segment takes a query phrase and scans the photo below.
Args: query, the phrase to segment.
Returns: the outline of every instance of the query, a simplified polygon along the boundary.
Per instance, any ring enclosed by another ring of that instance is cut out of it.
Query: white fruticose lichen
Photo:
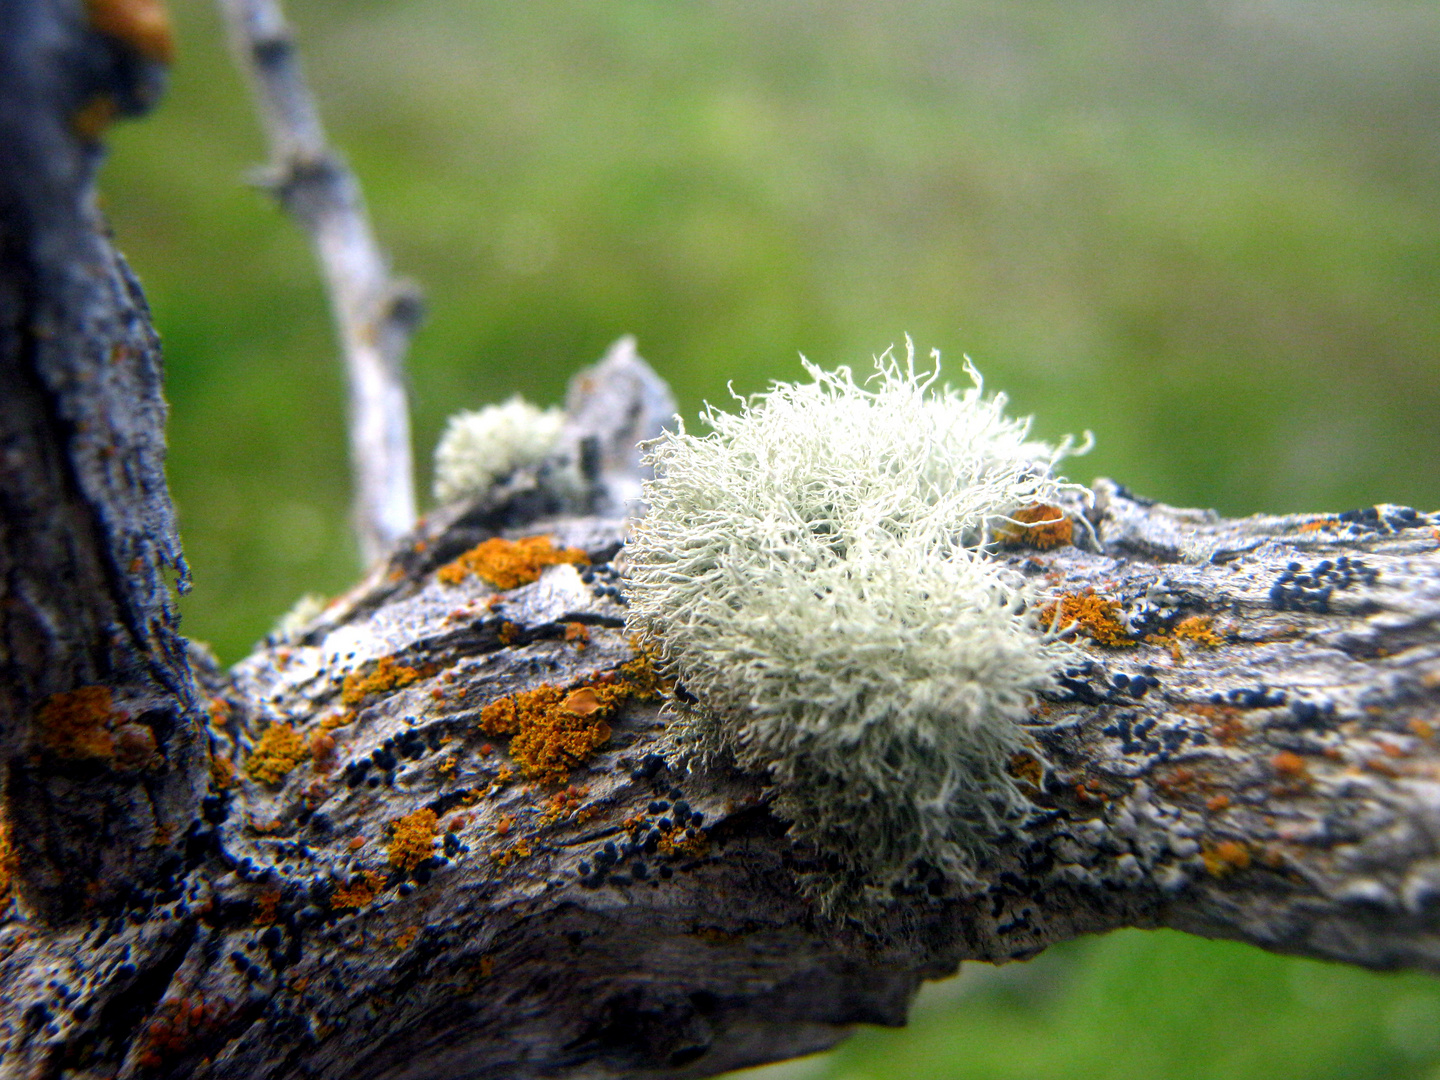
[[[564,413],[557,408],[541,409],[516,396],[501,405],[491,405],[475,411],[462,411],[450,417],[435,452],[434,495],[442,503],[484,494],[497,482],[522,467],[539,464],[556,447],[564,421]]]
[[[935,389],[939,368],[917,375],[911,347],[903,364],[887,351],[869,382],[857,383],[847,367],[828,373],[806,362],[811,383],[779,385],[740,403],[738,414],[706,409],[710,434],[667,433],[649,446],[656,477],[644,492],[650,507],[627,546],[629,625],[686,693],[674,730],[680,743],[702,755],[725,754],[774,778],[777,810],[838,872],[813,875],[808,883],[828,904],[875,900],[942,881],[961,886],[973,879],[976,853],[1029,806],[1006,766],[1026,742],[1021,724],[1072,652],[1038,620],[1040,593],[985,552],[992,529],[1021,507],[1055,503],[1085,490],[1052,475],[1073,441],[1051,446],[1028,438],[1029,420],[1007,418],[1004,395],[985,398],[979,375],[966,360],[971,389]]]

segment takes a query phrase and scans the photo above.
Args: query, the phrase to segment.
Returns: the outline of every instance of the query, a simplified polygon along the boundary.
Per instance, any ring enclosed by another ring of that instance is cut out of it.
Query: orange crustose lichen
[[[174,42],[170,19],[163,0],[86,0],[86,7],[91,27],[103,34],[122,42],[146,59],[165,64],[171,63],[174,55]]]
[[[92,685],[51,695],[39,707],[37,718],[42,746],[61,757],[75,759],[108,759],[114,756],[116,746],[114,727],[129,717],[114,711],[112,689],[106,686]]]
[[[1009,515],[1011,520],[1002,524],[997,530],[997,538],[1003,543],[1016,546],[1027,546],[1043,550],[1071,543],[1073,538],[1072,522],[1059,507],[1047,504],[1035,504],[1020,509]]]
[[[1173,636],[1177,639],[1184,639],[1211,648],[1219,647],[1223,642],[1213,628],[1211,616],[1195,615],[1182,620],[1174,627]]]
[[[545,685],[500,699],[483,708],[479,728],[486,735],[511,735],[510,754],[528,779],[550,782],[562,782],[572,769],[584,762],[611,737],[609,720],[628,697],[651,698],[658,692],[657,680],[647,658],[641,657],[579,686],[568,688]]]
[[[254,749],[245,761],[244,769],[251,778],[263,783],[272,784],[278,783],[298,764],[310,754],[305,742],[289,723],[272,722],[264,731]]]
[[[384,877],[374,870],[367,870],[354,877],[348,884],[335,888],[330,898],[330,906],[337,910],[363,907],[373,901],[384,885]]]
[[[369,695],[407,686],[422,677],[422,672],[413,667],[398,664],[393,657],[387,656],[379,659],[375,667],[367,674],[352,673],[346,676],[342,685],[341,702],[346,706],[356,705]]]
[[[392,867],[401,872],[408,874],[433,854],[433,845],[438,832],[438,820],[434,810],[422,808],[394,821],[388,848],[389,860]]]
[[[1090,589],[1080,594],[1066,593],[1059,600],[1059,620],[1061,627],[1076,625],[1098,644],[1114,648],[1131,647],[1134,643],[1118,617],[1118,609],[1114,603],[1099,596]],[[1053,602],[1040,609],[1041,622],[1048,625],[1055,621],[1057,606]]]
[[[1213,877],[1222,878],[1236,871],[1248,868],[1251,864],[1251,853],[1244,843],[1232,840],[1224,840],[1213,844],[1207,842],[1202,844],[1202,859],[1207,870]]]
[[[437,576],[442,583],[456,585],[470,574],[480,577],[501,590],[507,590],[536,581],[545,567],[563,563],[584,565],[589,562],[584,552],[573,548],[556,549],[551,536],[541,535],[513,541],[496,537],[483,542],[439,570]]]

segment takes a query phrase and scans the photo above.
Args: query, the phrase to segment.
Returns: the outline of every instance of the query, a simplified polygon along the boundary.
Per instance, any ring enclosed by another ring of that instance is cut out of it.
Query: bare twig
[[[403,368],[404,353],[422,309],[418,292],[412,285],[394,280],[371,230],[356,179],[326,142],[319,114],[299,66],[293,36],[276,0],[220,0],[239,63],[251,76],[273,157],[265,184],[310,234],[323,269],[342,346],[349,388],[349,438],[355,488],[354,517],[363,559],[368,563],[377,558],[414,524],[415,510],[408,407]]]

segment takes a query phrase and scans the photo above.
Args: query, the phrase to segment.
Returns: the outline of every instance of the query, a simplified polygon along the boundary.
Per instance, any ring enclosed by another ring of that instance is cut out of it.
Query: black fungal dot
[[[662,813],[669,809],[670,804],[666,801],[662,800],[651,801],[648,807],[648,813],[653,814]]]
[[[668,866],[661,866],[659,870],[659,876],[663,879],[668,880],[673,877],[673,870]]]
[[[690,821],[693,826],[697,828],[702,827],[704,820],[704,813],[697,811],[692,813]]]

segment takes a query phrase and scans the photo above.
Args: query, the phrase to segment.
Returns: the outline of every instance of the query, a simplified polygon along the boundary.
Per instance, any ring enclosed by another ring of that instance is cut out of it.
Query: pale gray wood
[[[273,161],[260,180],[309,234],[321,266],[339,336],[348,390],[348,429],[354,490],[353,517],[363,561],[368,567],[413,526],[416,515],[405,356],[423,308],[417,286],[393,277],[371,227],[356,178],[326,139],[318,109],[301,70],[293,35],[277,0],[220,0],[238,62],[251,80]]]

